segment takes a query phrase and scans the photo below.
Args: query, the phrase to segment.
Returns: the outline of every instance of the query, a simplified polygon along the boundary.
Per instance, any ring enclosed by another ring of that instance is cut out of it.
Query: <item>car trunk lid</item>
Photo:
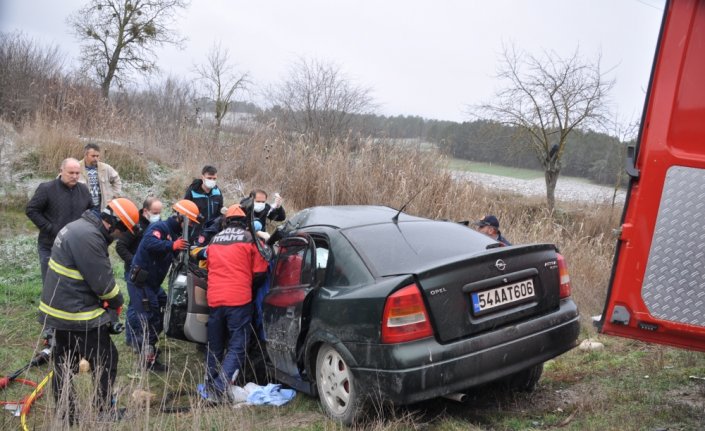
[[[535,244],[531,245],[495,248],[479,255],[467,255],[418,273],[419,284],[428,305],[430,317],[439,341],[448,342],[507,325],[556,309],[559,305],[559,267],[555,246],[548,244]]]

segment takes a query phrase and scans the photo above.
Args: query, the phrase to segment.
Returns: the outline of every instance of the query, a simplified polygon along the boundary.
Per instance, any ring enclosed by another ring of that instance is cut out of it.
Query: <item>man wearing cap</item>
[[[492,215],[487,215],[482,219],[475,223],[478,231],[492,238],[506,246],[510,246],[512,244],[504,237],[503,237],[499,229],[499,222],[496,216]]]

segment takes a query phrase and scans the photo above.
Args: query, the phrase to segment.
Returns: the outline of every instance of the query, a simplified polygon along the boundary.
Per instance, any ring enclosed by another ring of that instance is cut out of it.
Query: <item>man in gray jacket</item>
[[[52,383],[53,393],[59,415],[73,425],[76,419],[74,390],[71,382],[73,374],[77,373],[80,358],[84,358],[89,362],[96,385],[96,406],[100,412],[111,413],[111,388],[117,375],[118,352],[110,337],[113,322],[117,320],[123,304],[123,298],[116,284],[107,248],[114,238],[122,236],[126,232],[133,232],[138,223],[139,213],[137,208],[129,199],[119,198],[109,202],[100,215],[91,210],[86,210],[80,218],[61,229],[54,242],[39,305],[39,322],[46,327],[54,328],[54,373]]]
[[[115,198],[120,197],[122,192],[121,189],[122,182],[118,173],[113,167],[106,163],[100,162],[100,146],[95,143],[88,143],[84,148],[84,159],[80,160],[81,175],[78,181],[87,185],[92,196],[94,208],[101,210],[105,208],[108,202]]]
[[[53,180],[42,183],[38,186],[35,193],[27,205],[26,214],[31,221],[39,228],[38,243],[38,252],[43,282],[47,272],[47,265],[51,252],[52,245],[57,234],[65,225],[80,218],[83,212],[92,207],[91,196],[87,187],[83,184],[78,183],[80,172],[80,166],[78,160],[71,158],[67,158],[62,162],[59,177]]]

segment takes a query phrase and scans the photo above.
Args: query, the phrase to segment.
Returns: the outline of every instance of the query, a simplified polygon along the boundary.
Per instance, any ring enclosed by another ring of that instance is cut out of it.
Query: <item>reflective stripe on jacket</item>
[[[39,322],[48,326],[62,330],[85,330],[101,326],[109,322],[110,318],[103,308],[103,303],[107,302],[109,307],[115,309],[123,304],[123,298],[115,281],[108,253],[109,238],[99,217],[89,209],[80,218],[64,227],[57,236],[53,246],[39,306]]]

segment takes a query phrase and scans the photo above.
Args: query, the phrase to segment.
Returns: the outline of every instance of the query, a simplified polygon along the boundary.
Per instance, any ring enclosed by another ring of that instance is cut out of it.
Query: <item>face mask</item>
[[[149,213],[148,219],[150,223],[154,223],[157,222],[161,220],[161,215],[159,214],[153,214]]]
[[[262,230],[262,225],[260,221],[259,220],[255,220],[254,223],[254,228],[256,232]]]
[[[255,202],[253,207],[254,211],[258,213],[264,210],[265,208],[266,203],[264,202]]]
[[[205,179],[203,182],[206,187],[210,189],[213,189],[216,185],[216,180],[210,179]]]

